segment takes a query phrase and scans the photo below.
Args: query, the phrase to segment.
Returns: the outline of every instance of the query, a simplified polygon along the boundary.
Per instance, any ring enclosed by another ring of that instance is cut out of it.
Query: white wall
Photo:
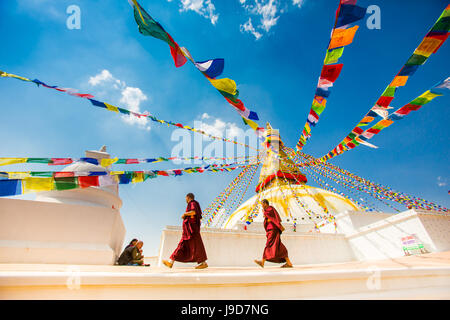
[[[347,237],[348,241],[358,260],[373,260],[393,258],[397,258],[405,255],[401,239],[407,236],[414,235],[418,241],[422,243],[427,252],[440,252],[450,250],[450,216],[436,212],[415,210],[410,210],[396,214],[393,214],[372,223],[366,224],[369,220],[359,213],[351,212],[347,212],[340,215],[340,221],[342,221],[340,228]]]
[[[51,263],[74,264],[113,264],[117,256],[120,252],[125,234],[125,228],[119,210],[96,206],[68,204],[25,200],[0,198],[0,263]]]
[[[246,231],[230,230],[207,228],[202,228],[201,234],[205,247],[207,253],[209,266],[255,266],[254,259],[261,259],[266,241],[266,234],[262,228],[257,231]],[[285,232],[281,237],[283,244],[287,247],[290,259],[295,264],[310,264],[353,261],[354,257],[349,245],[343,235],[290,232]],[[181,238],[181,227],[167,226],[163,231],[160,248],[158,265],[161,266],[161,259],[168,259],[177,246]],[[180,263],[175,264],[179,266],[184,265]]]

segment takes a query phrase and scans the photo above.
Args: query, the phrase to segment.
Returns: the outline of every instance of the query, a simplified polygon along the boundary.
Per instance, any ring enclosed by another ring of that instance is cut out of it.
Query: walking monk
[[[286,248],[281,241],[281,234],[285,229],[281,224],[281,219],[277,211],[271,206],[269,204],[268,200],[264,199],[261,201],[264,212],[264,226],[266,233],[267,240],[263,255],[263,260],[255,260],[253,261],[263,268],[266,260],[270,262],[279,263],[286,262],[281,268],[292,268],[292,264],[288,257],[288,252]]]
[[[208,266],[206,262],[207,256],[200,233],[200,230],[202,214],[199,203],[195,200],[193,194],[190,193],[186,195],[187,206],[186,211],[182,216],[183,221],[182,230],[182,237],[177,247],[171,256],[170,261],[164,260],[162,261],[167,267],[172,268],[174,261],[183,262],[196,262],[199,264],[194,268],[199,269],[207,268]]]

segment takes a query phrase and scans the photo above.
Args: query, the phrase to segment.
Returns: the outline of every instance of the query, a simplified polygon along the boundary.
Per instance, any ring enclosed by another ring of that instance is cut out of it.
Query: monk
[[[187,207],[181,218],[183,219],[182,232],[182,237],[177,247],[171,256],[169,261],[165,260],[162,261],[167,267],[172,268],[174,261],[183,262],[196,262],[199,264],[194,268],[199,269],[203,269],[208,267],[207,262],[206,264],[207,257],[203,242],[200,234],[200,230],[202,214],[199,203],[195,199],[194,194],[190,193],[186,195]]]
[[[255,263],[262,267],[264,267],[265,260],[266,261],[277,263],[281,263],[286,262],[281,268],[292,268],[293,266],[288,256],[288,252],[286,248],[281,241],[281,234],[285,229],[281,224],[281,219],[276,209],[269,205],[268,199],[263,199],[261,203],[264,211],[264,226],[266,233],[267,240],[263,255],[263,260],[254,260]]]

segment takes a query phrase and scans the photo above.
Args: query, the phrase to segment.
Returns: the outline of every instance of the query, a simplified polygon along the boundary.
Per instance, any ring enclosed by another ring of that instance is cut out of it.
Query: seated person
[[[138,241],[135,246],[127,246],[120,256],[118,260],[118,264],[121,265],[143,265],[144,259],[144,258],[140,251],[143,245],[143,241]]]
[[[135,238],[131,240],[129,244],[124,248],[127,249],[128,247],[135,246],[138,241],[138,239],[135,239]]]

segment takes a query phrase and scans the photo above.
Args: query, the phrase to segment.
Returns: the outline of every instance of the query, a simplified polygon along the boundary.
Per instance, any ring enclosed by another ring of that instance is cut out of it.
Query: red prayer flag
[[[72,177],[74,177],[74,172],[54,172],[53,177],[54,175],[54,178]]]
[[[390,102],[395,98],[393,97],[381,96],[378,100],[376,104],[380,106],[386,107],[389,106]]]
[[[78,177],[78,181],[81,188],[86,188],[92,186],[99,186],[99,176],[80,176],[82,177]]]
[[[323,67],[320,78],[326,79],[332,82],[336,81],[336,80],[339,76],[340,73],[343,66],[343,64],[337,64],[333,65],[327,65],[323,66]]]
[[[365,131],[359,127],[356,127],[351,131],[359,135]]]
[[[65,165],[73,163],[73,160],[69,158],[51,158],[52,161],[47,164],[52,165]]]

